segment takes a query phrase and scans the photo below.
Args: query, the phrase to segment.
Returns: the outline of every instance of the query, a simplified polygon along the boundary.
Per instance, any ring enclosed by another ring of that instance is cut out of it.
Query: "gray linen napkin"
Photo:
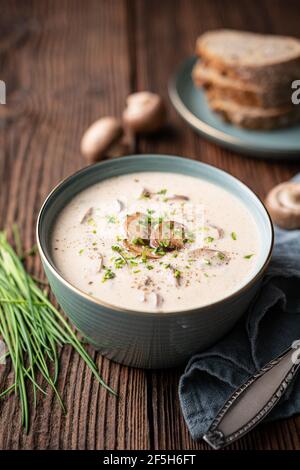
[[[265,276],[261,290],[257,298],[243,318],[225,338],[209,349],[191,358],[179,382],[179,393],[181,408],[188,427],[193,438],[198,439],[206,432],[210,424],[227,399],[251,375],[290,346],[294,340],[300,339],[300,230],[286,231],[275,227],[275,245],[272,260]],[[277,406],[273,409],[267,419],[272,420],[288,417],[300,412],[300,373]],[[292,180],[300,181],[300,174]]]

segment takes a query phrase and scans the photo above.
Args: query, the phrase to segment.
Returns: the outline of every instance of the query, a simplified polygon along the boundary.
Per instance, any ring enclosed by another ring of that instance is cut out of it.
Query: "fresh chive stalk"
[[[26,432],[28,432],[30,415],[28,392],[29,386],[32,386],[34,406],[37,402],[37,393],[47,394],[37,380],[37,372],[50,385],[64,411],[64,405],[56,386],[59,370],[58,347],[68,344],[72,346],[85,362],[100,384],[112,394],[117,395],[104,381],[99,374],[96,364],[84,348],[82,343],[63,316],[52,304],[49,300],[47,294],[40,289],[33,278],[26,271],[21,260],[24,256],[18,229],[14,225],[13,232],[18,252],[17,254],[7,240],[4,232],[0,232],[0,336],[7,348],[7,355],[10,359],[14,370],[14,384],[0,393],[0,398],[14,392],[20,399],[22,414],[22,424]]]

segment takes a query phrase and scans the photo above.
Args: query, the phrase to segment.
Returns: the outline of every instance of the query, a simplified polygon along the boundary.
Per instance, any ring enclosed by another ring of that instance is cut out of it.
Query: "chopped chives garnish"
[[[95,220],[91,217],[90,217],[87,222],[88,224],[88,225],[92,226],[96,226]]]
[[[138,266],[139,263],[133,260],[129,260],[130,265],[134,267]]]
[[[121,247],[118,245],[112,245],[111,248],[112,250],[118,252],[119,254],[122,250],[122,247]]]
[[[147,262],[147,249],[145,248],[143,248],[141,258],[142,258],[142,262],[145,263]]]
[[[113,251],[117,252],[120,256],[120,260],[121,259],[124,261],[121,263],[119,262],[117,267],[119,268],[123,266],[128,262],[126,257],[125,257],[123,252],[123,248],[118,245],[112,245],[111,247]]]
[[[102,278],[102,282],[106,282],[107,280],[115,278],[116,275],[115,274],[110,268],[105,268],[105,272],[103,277]]]
[[[125,264],[126,266],[126,260],[123,260],[125,259],[120,257],[115,259],[114,264],[116,269],[121,269]]]
[[[144,241],[142,240],[144,239],[139,238],[135,238],[133,239],[132,239],[131,243],[134,245],[145,245]]]
[[[108,223],[111,223],[116,224],[118,221],[119,220],[115,217],[117,216],[111,215],[107,215],[106,218]]]
[[[245,259],[249,259],[253,257],[255,255],[253,254],[247,254],[249,255],[245,255],[244,258]]]
[[[159,245],[164,248],[168,248],[170,243],[170,241],[168,240],[161,240],[160,242],[159,240]]]
[[[158,254],[162,256],[166,254],[166,252],[161,248],[163,247],[158,247],[154,249],[153,252],[154,254]]]

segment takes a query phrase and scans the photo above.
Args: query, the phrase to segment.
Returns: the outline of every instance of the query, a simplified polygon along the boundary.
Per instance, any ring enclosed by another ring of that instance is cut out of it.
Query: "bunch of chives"
[[[19,396],[22,412],[22,424],[27,433],[29,428],[29,410],[28,387],[32,387],[33,391],[34,407],[37,401],[37,391],[45,395],[47,393],[37,381],[37,374],[43,377],[54,391],[60,404],[64,411],[64,406],[56,385],[59,369],[58,348],[66,344],[71,345],[83,359],[101,385],[105,387],[111,393],[116,394],[103,380],[99,374],[95,364],[61,313],[50,302],[46,293],[42,291],[32,277],[28,274],[24,268],[20,251],[20,237],[15,229],[15,242],[19,256],[14,250],[7,240],[4,232],[0,232],[0,337],[6,345],[7,351],[5,355],[10,358],[14,371],[15,380],[13,385],[0,393],[0,398],[12,392]]]

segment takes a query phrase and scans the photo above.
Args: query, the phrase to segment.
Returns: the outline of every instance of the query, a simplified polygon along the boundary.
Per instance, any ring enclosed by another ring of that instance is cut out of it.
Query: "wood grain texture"
[[[84,165],[79,149],[80,138],[85,128],[99,116],[110,114],[121,115],[126,96],[131,91],[149,89],[161,93],[168,103],[167,81],[179,63],[192,53],[197,35],[209,28],[230,27],[299,35],[299,5],[294,1],[264,0],[259,2],[239,1],[237,8],[234,1],[191,0],[61,0],[9,1],[0,0],[0,78],[7,83],[7,106],[0,106],[0,226],[9,230],[14,220],[20,224],[26,249],[34,243],[36,217],[43,199],[55,184]],[[109,361],[92,352],[103,375],[120,394],[120,399],[116,400],[98,387],[88,370],[70,348],[65,348],[61,355],[61,370],[58,386],[62,392],[68,411],[64,417],[50,390],[46,399],[41,399],[33,415],[30,433],[26,437],[20,430],[19,404],[13,397],[0,401],[0,449],[207,449],[206,444],[192,442],[181,414],[177,389],[181,370],[159,371],[146,371],[128,368]],[[288,178],[299,170],[299,164],[268,162],[240,156],[203,140],[188,128],[169,105],[169,127],[164,133],[147,139],[139,138],[136,143],[136,151],[178,154],[213,164],[228,171],[245,182],[262,197],[275,184]],[[300,449],[300,417],[260,426],[232,447],[236,449]],[[0,366],[0,381],[1,389],[12,380],[9,367]],[[41,277],[42,271],[39,259],[28,261],[28,268]]]

